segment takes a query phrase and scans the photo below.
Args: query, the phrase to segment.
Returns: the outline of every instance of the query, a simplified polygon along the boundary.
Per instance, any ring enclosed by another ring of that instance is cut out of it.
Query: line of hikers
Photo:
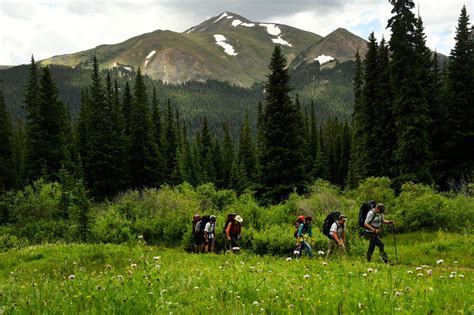
[[[386,220],[384,217],[385,205],[374,201],[370,201],[361,205],[359,212],[358,225],[363,228],[365,237],[369,239],[369,245],[367,253],[367,261],[370,262],[376,246],[378,247],[383,261],[388,264],[388,256],[386,252],[380,236],[382,229],[382,224],[393,224],[394,220]],[[346,224],[347,216],[339,212],[335,211],[327,215],[324,221],[322,231],[328,238],[328,249],[325,258],[329,258],[335,250],[337,248],[343,257],[346,253]],[[298,216],[295,225],[294,237],[296,238],[296,248],[293,253],[300,258],[304,249],[309,257],[313,257],[312,249],[308,241],[312,236],[312,216]]]
[[[199,214],[194,214],[192,224],[194,240],[194,252],[197,253],[201,252],[210,253],[208,252],[215,253],[215,243],[216,215],[205,215],[201,217]],[[239,241],[241,237],[241,228],[243,220],[241,216],[233,213],[227,215],[227,219],[223,231],[225,233],[226,237],[230,243],[230,247],[232,252],[236,253],[240,251]]]
[[[371,261],[375,246],[379,248],[380,254],[384,262],[388,263],[388,256],[384,249],[384,245],[380,236],[382,229],[382,224],[394,224],[393,220],[386,220],[383,215],[385,208],[384,204],[370,201],[361,205],[359,212],[358,225],[364,229],[365,237],[369,239],[369,245],[367,253],[367,261]],[[324,221],[322,231],[328,238],[328,248],[326,256],[328,259],[337,248],[343,257],[346,253],[346,224],[347,216],[337,211],[334,211],[327,215]],[[194,253],[204,252],[206,253],[215,252],[215,239],[216,215],[202,216],[195,214],[192,221],[194,240]],[[296,247],[293,253],[296,257],[301,257],[304,249],[309,257],[314,256],[308,239],[313,236],[312,227],[312,217],[300,215],[296,219],[294,235],[296,239]],[[241,237],[241,229],[243,220],[241,216],[233,213],[228,215],[223,231],[230,243],[230,249],[234,252],[240,252],[239,241]]]

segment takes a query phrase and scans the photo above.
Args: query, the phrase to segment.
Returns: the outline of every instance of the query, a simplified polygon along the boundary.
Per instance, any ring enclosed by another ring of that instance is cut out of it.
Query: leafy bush
[[[131,228],[130,229],[131,223],[125,216],[119,212],[115,206],[109,206],[108,210],[96,217],[94,223],[91,228],[92,239],[98,242],[111,243],[119,243],[126,242],[132,239]]]

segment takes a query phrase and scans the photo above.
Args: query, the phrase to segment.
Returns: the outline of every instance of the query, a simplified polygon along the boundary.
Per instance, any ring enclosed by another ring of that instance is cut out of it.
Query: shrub
[[[132,239],[131,230],[131,224],[124,215],[117,210],[115,206],[109,206],[108,210],[96,217],[94,223],[91,227],[91,233],[93,240],[98,242],[111,243],[120,243],[128,241]]]

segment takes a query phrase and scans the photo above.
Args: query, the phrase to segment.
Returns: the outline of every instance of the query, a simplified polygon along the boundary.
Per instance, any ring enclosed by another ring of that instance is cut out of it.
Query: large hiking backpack
[[[323,234],[327,236],[330,239],[332,239],[332,237],[330,233],[330,230],[333,223],[337,221],[341,213],[337,211],[333,211],[327,215],[323,223],[323,227],[322,228]]]
[[[203,235],[204,235],[204,231],[206,224],[210,221],[210,217],[209,215],[205,215],[203,216],[202,216],[200,221],[196,224],[195,230],[196,234]]]
[[[236,214],[235,213],[231,213],[227,215],[227,218],[223,228],[223,233],[226,234],[226,230],[228,226],[236,216]]]
[[[362,204],[359,210],[358,221],[358,223],[361,228],[365,228],[365,221],[367,217],[368,212],[376,206],[376,202],[372,200],[372,201],[367,202]]]

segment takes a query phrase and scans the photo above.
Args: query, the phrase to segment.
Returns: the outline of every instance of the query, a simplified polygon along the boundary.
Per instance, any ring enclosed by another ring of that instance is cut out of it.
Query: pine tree
[[[266,93],[266,104],[263,115],[262,124],[263,148],[261,158],[261,180],[263,199],[268,202],[279,202],[286,198],[295,189],[301,193],[306,184],[304,169],[305,165],[304,152],[303,118],[301,113],[289,97],[290,88],[287,64],[280,47],[276,45],[269,65],[270,73],[265,87]]]
[[[411,10],[415,6],[412,0],[391,0],[393,16],[389,20],[388,25],[391,29],[390,49],[391,55],[390,63],[391,77],[391,84],[394,95],[393,107],[397,137],[397,141],[395,149],[395,159],[396,173],[395,184],[398,188],[405,182],[409,181],[425,183],[431,183],[432,179],[430,171],[431,155],[429,148],[429,134],[428,129],[430,125],[426,95],[422,80],[423,66],[421,53],[421,47],[426,45],[416,31],[417,20]]]
[[[473,123],[474,112],[474,37],[471,33],[469,18],[465,5],[463,7],[458,22],[455,39],[455,45],[450,54],[448,69],[448,97],[447,101],[448,105],[447,118],[449,130],[449,136],[445,150],[446,160],[450,162],[447,166],[448,171],[444,180],[449,181],[453,184],[458,185],[463,182],[471,180],[474,176],[474,163],[473,159],[474,153],[473,147],[474,139],[474,121]]]
[[[131,178],[132,186],[136,188],[141,188],[155,186],[159,179],[159,173],[158,149],[153,138],[153,130],[151,120],[148,109],[149,108],[147,95],[143,77],[139,67],[135,79],[134,93],[132,105],[130,112],[130,124],[129,128],[130,136],[130,142],[129,151],[130,163],[129,170]]]
[[[321,126],[319,133],[317,148],[317,157],[314,163],[313,172],[313,178],[318,179],[331,180],[331,172],[329,166],[329,159],[326,150],[322,147],[324,147],[323,142],[323,135],[322,128]]]
[[[237,163],[242,165],[249,181],[249,185],[256,182],[256,163],[257,159],[255,146],[252,137],[248,115],[249,114],[245,114],[245,119],[241,127],[240,134],[239,145],[237,159]]]
[[[346,121],[343,128],[341,136],[341,153],[338,166],[339,170],[339,185],[343,186],[347,177],[349,166],[351,146],[351,132],[350,127],[348,122]]]
[[[39,149],[38,136],[39,128],[37,124],[38,122],[39,100],[39,79],[38,70],[33,56],[32,55],[29,71],[27,83],[26,87],[25,87],[23,103],[26,114],[26,139],[25,162],[25,170],[27,178],[27,182],[34,180],[40,176],[42,167],[39,160],[36,158],[35,154]]]
[[[212,136],[209,130],[207,118],[205,118],[202,125],[200,132],[199,153],[200,157],[199,159],[200,163],[201,177],[201,182],[206,183],[215,182],[216,176],[214,165],[213,142]]]
[[[64,105],[59,99],[58,90],[50,75],[49,68],[45,66],[40,81],[39,100],[35,123],[37,130],[35,137],[36,146],[34,154],[41,168],[41,173],[48,178],[57,179],[59,170],[68,163],[67,144],[67,136],[69,131],[70,125],[67,119],[67,113]]]
[[[353,127],[352,128],[352,143],[350,156],[349,171],[347,182],[348,187],[357,187],[360,181],[364,179],[368,176],[369,155],[367,150],[368,138],[368,125],[371,123],[365,118],[369,115],[364,98],[363,93],[364,86],[362,65],[358,51],[356,54],[354,81],[354,95],[355,97],[352,118]]]
[[[0,88],[0,158],[0,195],[12,188],[14,183],[14,176],[13,145],[12,141],[13,139],[12,126],[9,114],[7,110],[3,95],[3,90]],[[0,219],[0,223],[5,222],[7,220]]]
[[[173,171],[175,168],[177,163],[177,159],[176,152],[178,144],[177,133],[174,116],[171,106],[170,100],[168,99],[167,109],[165,116],[165,131],[164,133],[166,149],[165,152],[166,170],[165,175],[165,182],[170,184],[174,184],[173,175]]]
[[[153,127],[153,135],[154,141],[158,149],[158,154],[157,158],[158,162],[157,176],[157,184],[160,185],[164,183],[165,179],[165,171],[167,170],[167,166],[166,161],[164,157],[165,153],[165,143],[163,131],[163,124],[158,100],[155,87],[153,87],[151,114],[151,118]]]
[[[131,111],[133,102],[134,102],[132,93],[128,81],[125,84],[124,92],[122,98],[122,111],[125,123],[125,132],[126,138],[130,138],[130,127]]]
[[[232,164],[234,161],[234,147],[230,133],[228,124],[227,122],[223,124],[223,132],[224,136],[223,141],[223,184],[225,188],[230,188],[230,181]]]

